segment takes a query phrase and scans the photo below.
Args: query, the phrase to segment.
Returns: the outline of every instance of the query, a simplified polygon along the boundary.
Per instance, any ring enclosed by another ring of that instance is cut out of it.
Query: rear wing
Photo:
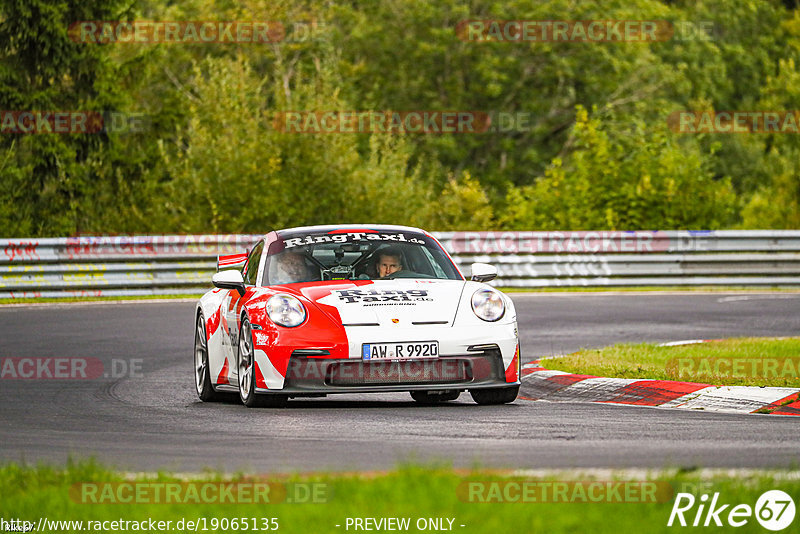
[[[236,269],[241,270],[245,264],[248,256],[247,252],[242,254],[218,255],[217,258],[217,272],[224,270]]]

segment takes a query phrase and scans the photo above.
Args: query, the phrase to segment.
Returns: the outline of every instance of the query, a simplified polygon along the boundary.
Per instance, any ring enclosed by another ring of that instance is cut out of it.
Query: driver
[[[403,270],[402,255],[398,249],[390,247],[388,247],[379,251],[376,263],[376,270],[379,278],[383,278],[399,271]]]
[[[302,254],[294,252],[286,252],[276,257],[271,269],[270,284],[285,284],[289,283],[313,281],[317,278],[313,275]]]

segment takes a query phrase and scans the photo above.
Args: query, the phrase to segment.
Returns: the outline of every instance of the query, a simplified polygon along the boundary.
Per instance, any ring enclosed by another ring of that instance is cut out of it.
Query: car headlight
[[[288,327],[295,327],[303,323],[306,317],[306,311],[302,303],[296,298],[290,295],[282,294],[277,294],[270,298],[266,305],[266,310],[269,317],[273,322],[281,326]]]
[[[472,309],[477,316],[482,320],[491,322],[496,321],[503,317],[505,310],[505,304],[501,295],[495,291],[487,289],[480,289],[473,294],[471,300]]]

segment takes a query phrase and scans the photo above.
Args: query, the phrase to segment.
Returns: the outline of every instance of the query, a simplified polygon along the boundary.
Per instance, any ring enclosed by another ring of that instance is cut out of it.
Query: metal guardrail
[[[242,252],[259,239],[260,235],[169,235],[165,236],[86,236],[66,238],[26,239],[0,239],[0,298],[26,298],[192,294],[201,294],[211,286],[211,276],[216,271],[216,255]]]
[[[499,274],[496,285],[511,287],[632,286],[683,286],[706,285],[767,286],[800,285],[800,231],[737,231],[533,232],[446,232],[434,233],[464,271],[468,273],[470,264],[477,261],[495,264]],[[218,255],[244,252],[260,235],[224,235],[174,236],[112,236],[36,239],[0,239],[0,298],[200,294],[209,288]]]

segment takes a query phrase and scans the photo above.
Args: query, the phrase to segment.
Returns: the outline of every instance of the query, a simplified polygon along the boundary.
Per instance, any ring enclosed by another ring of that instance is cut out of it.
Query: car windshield
[[[269,247],[263,285],[278,285],[292,283],[331,280],[387,280],[399,278],[463,280],[461,276],[447,255],[434,240],[420,233],[403,231],[347,230],[337,230],[329,232],[294,232],[282,234]]]

